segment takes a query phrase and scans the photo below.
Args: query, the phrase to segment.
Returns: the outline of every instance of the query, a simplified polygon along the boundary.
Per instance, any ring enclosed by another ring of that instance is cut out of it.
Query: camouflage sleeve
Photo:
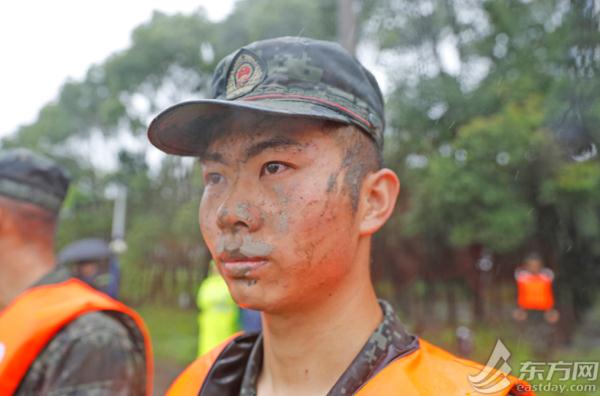
[[[69,324],[47,345],[28,371],[15,395],[22,396],[110,395],[123,396],[128,395],[141,396],[145,394],[146,375],[145,368],[145,357],[143,341],[137,327],[125,324],[133,321],[124,315],[102,312],[94,312],[83,315]]]

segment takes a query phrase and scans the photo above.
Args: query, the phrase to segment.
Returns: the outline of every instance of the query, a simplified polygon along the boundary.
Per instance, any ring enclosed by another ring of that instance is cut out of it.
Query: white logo
[[[474,389],[479,392],[485,394],[495,393],[501,391],[510,386],[511,382],[506,378],[512,369],[507,362],[511,354],[510,352],[499,338],[485,366],[478,374],[468,376],[469,381]]]
[[[1,363],[5,355],[5,350],[6,350],[5,346],[1,341],[0,344],[0,361]]]

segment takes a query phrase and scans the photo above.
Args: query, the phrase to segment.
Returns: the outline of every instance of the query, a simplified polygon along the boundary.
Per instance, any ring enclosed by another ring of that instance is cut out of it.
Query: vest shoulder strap
[[[205,380],[212,366],[226,346],[242,333],[240,332],[231,336],[211,350],[197,359],[184,370],[176,379],[167,391],[167,396],[188,396],[197,395],[200,391]]]
[[[505,375],[497,370],[490,369],[490,374],[485,376],[485,382],[481,384],[477,375],[481,373],[485,366],[468,360],[459,358],[440,348],[420,339],[420,348],[409,354],[391,363],[371,379],[357,392],[356,396],[372,396],[390,394],[396,394],[400,389],[403,395],[427,396],[442,395],[456,395],[473,396],[477,395],[498,396],[514,395],[524,396],[533,395],[528,389],[528,384],[514,377]],[[519,388],[517,384],[527,385]]]

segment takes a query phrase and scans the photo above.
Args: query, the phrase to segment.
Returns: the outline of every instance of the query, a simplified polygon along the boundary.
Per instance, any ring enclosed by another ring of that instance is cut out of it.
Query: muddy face
[[[242,306],[269,311],[283,311],[317,302],[341,283],[348,272],[358,241],[358,233],[349,192],[341,187],[347,172],[343,165],[343,153],[333,138],[324,133],[318,124],[295,121],[268,125],[255,122],[228,133],[211,143],[202,161],[205,186],[199,213],[202,234],[226,281],[235,300]]]

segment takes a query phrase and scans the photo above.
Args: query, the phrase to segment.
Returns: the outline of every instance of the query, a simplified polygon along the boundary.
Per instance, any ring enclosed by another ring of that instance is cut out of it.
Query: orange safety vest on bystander
[[[554,300],[552,286],[552,277],[542,273],[538,274],[528,273],[522,273],[517,275],[517,280],[518,304],[520,308],[527,310],[537,310],[546,311],[552,309],[554,305]]]
[[[34,287],[21,294],[10,305],[0,312],[0,395],[10,395],[14,393],[38,355],[59,331],[79,316],[94,311],[112,311],[122,313],[132,318],[144,337],[146,356],[147,383],[146,387],[148,396],[152,394],[152,381],[153,365],[151,345],[149,335],[142,318],[130,308],[76,279],[70,279],[64,282]]]

